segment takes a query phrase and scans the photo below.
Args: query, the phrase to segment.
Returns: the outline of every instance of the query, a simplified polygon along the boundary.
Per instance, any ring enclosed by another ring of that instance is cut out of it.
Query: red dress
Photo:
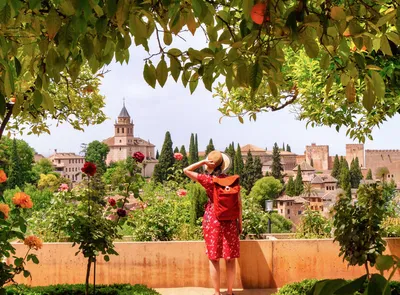
[[[212,260],[223,258],[228,259],[240,257],[240,247],[238,229],[238,224],[236,220],[220,221],[216,218],[212,201],[213,191],[214,186],[213,181],[213,176],[198,173],[197,180],[206,190],[209,199],[206,205],[202,224],[204,237],[206,245],[206,253],[211,261]]]

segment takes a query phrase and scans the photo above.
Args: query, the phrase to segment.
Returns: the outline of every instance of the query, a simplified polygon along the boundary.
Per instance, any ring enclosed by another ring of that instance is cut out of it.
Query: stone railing
[[[241,241],[241,257],[237,263],[237,275],[235,285],[239,288],[276,288],[291,282],[300,281],[307,278],[344,278],[348,279],[355,278],[364,274],[364,267],[350,267],[338,257],[339,246],[330,239],[316,240],[292,240],[249,240]],[[205,252],[204,242],[182,241],[184,242],[126,242],[116,243],[116,249],[120,256],[111,256],[111,260],[107,263],[100,257],[97,264],[96,283],[101,284],[123,283],[142,284],[155,288],[202,287],[211,287],[208,271],[208,262]],[[27,268],[32,272],[32,279],[26,279],[21,276],[17,278],[17,282],[33,285],[43,285],[72,283],[83,283],[85,279],[86,262],[81,254],[75,257],[76,247],[72,248],[70,243],[45,243],[41,250],[37,252],[41,264],[35,265],[28,263]],[[387,253],[400,256],[400,238],[388,238]],[[24,245],[16,244],[17,254],[22,254],[26,249]],[[397,272],[394,279],[399,280],[400,276]],[[224,263],[220,264],[224,274]],[[222,286],[226,278],[222,275]]]

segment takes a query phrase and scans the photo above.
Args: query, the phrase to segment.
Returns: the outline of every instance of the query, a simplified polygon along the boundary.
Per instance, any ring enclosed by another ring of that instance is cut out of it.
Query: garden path
[[[187,287],[183,288],[159,288],[155,290],[160,293],[162,295],[209,295],[213,294],[213,290],[214,289],[210,288]],[[245,290],[234,290],[234,294],[237,295],[270,295],[274,294],[277,290],[278,289],[249,289]],[[225,295],[226,293],[227,292],[223,292],[220,294]]]

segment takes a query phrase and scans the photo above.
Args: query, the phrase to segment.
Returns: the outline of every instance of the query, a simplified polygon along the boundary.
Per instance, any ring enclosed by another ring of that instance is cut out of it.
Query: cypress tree
[[[356,157],[356,158],[352,160],[350,167],[350,174],[351,184],[351,188],[358,188],[361,180],[363,179],[363,177],[360,166],[359,165],[358,157]]]
[[[283,167],[281,163],[280,152],[277,143],[275,143],[273,149],[272,160],[271,175],[275,178],[281,181],[282,181],[282,175]]]
[[[178,147],[175,147],[174,152],[175,153],[179,153],[179,151]]]
[[[182,164],[183,167],[187,167],[189,164],[189,163],[186,150],[184,145],[182,145],[180,151],[180,153],[183,155],[183,159],[181,160]]]
[[[254,183],[258,180],[262,178],[263,176],[262,170],[262,166],[263,166],[261,162],[260,157],[256,156],[253,163],[254,175]]]
[[[197,222],[197,219],[203,216],[204,212],[204,206],[208,199],[206,191],[202,187],[199,183],[194,183],[190,188],[189,194],[191,203],[190,216],[190,225],[195,226]]]
[[[338,155],[336,154],[333,165],[332,169],[331,176],[338,180],[339,180],[340,172],[340,163]]]
[[[270,176],[270,172],[268,171],[266,171],[265,176],[266,177]]]
[[[232,142],[229,146],[226,153],[228,154],[231,159],[231,168],[226,172],[229,174],[233,175],[235,170],[235,161],[234,163],[235,156],[235,152],[234,143]]]
[[[195,140],[194,144],[195,148],[194,153],[195,151],[194,158],[195,159],[194,162],[195,163],[199,161],[199,156],[198,141],[197,132],[195,135]]]
[[[295,184],[292,176],[290,176],[286,187],[286,195],[290,196],[294,196],[295,194]]]
[[[241,151],[240,145],[238,143],[237,148],[235,153],[234,164],[234,174],[240,175],[241,176],[243,172],[244,164],[242,156]]]
[[[18,154],[17,146],[17,142],[15,138],[13,140],[12,150],[11,165],[11,170],[7,183],[8,188],[13,188],[18,187],[22,189],[24,185],[23,175],[24,173],[21,162],[21,160]]]
[[[285,145],[283,141],[282,150],[283,151],[285,151]]]
[[[189,164],[192,164],[196,162],[195,159],[196,159],[195,152],[195,143],[194,134],[192,133],[190,138],[189,151]]]
[[[304,191],[304,187],[302,177],[300,165],[298,165],[297,173],[296,177],[294,181],[295,189],[295,196],[299,196]]]
[[[286,151],[291,152],[291,148],[287,143]]]
[[[156,182],[162,182],[166,180],[167,180],[168,175],[172,172],[168,170],[171,166],[172,167],[175,161],[172,147],[173,145],[169,131],[167,131],[165,137],[164,143],[161,152],[159,159],[159,163],[155,166],[154,170],[153,177]]]
[[[159,157],[159,152],[157,148],[156,154],[156,158],[158,161]]]
[[[205,155],[208,155],[210,152],[215,150],[214,143],[213,145],[213,140],[211,139],[210,138],[209,143],[206,148]]]
[[[366,180],[373,180],[371,168],[370,170],[369,168],[366,176]]]
[[[255,181],[253,181],[253,169],[254,165],[253,164],[253,160],[252,155],[250,151],[248,151],[246,162],[245,162],[242,175],[241,183],[243,187],[248,191],[249,193]]]
[[[350,198],[351,196],[351,178],[349,169],[347,164],[347,161],[345,161],[346,164],[343,165],[341,169],[340,178],[340,184],[341,188],[345,191],[346,196]]]

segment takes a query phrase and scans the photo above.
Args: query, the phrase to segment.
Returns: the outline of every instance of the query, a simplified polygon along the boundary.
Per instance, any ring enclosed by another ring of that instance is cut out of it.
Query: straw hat
[[[206,160],[213,161],[215,164],[215,168],[217,168],[220,164],[221,166],[221,172],[224,172],[230,168],[232,162],[230,157],[226,154],[219,151],[214,150],[207,155]],[[205,164],[205,169],[208,173],[212,173],[214,169],[209,167],[206,165]]]

